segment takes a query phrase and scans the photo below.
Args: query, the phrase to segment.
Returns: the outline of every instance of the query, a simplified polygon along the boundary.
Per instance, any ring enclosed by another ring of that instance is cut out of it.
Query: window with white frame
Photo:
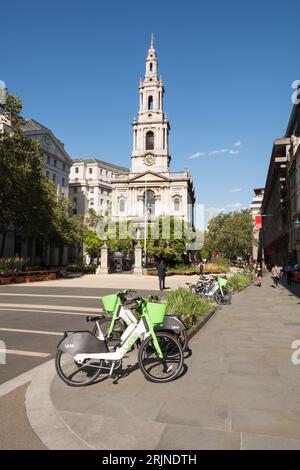
[[[174,212],[179,212],[180,210],[180,199],[179,197],[175,197],[174,200]]]
[[[120,213],[126,212],[125,211],[125,199],[123,198],[121,198],[119,202],[119,209]]]

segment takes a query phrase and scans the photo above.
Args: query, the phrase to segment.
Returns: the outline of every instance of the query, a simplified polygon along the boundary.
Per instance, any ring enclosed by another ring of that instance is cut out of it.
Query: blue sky
[[[138,78],[143,75],[150,34],[154,30],[160,73],[163,77],[166,91],[164,105],[171,124],[170,147],[173,171],[190,167],[196,188],[197,202],[205,204],[206,209],[213,207],[226,210],[248,207],[252,197],[252,188],[264,186],[273,140],[284,135],[291,109],[292,82],[300,77],[298,55],[299,33],[296,21],[300,12],[300,3],[288,1],[254,1],[249,2],[216,0],[212,2],[196,0],[143,2],[134,0],[105,2],[101,0],[17,1],[1,5],[1,34],[0,79],[4,80],[8,88],[23,99],[25,117],[32,117],[50,128],[65,144],[66,149],[71,156],[95,157],[129,167],[132,141],[131,124],[133,116],[138,110]]]

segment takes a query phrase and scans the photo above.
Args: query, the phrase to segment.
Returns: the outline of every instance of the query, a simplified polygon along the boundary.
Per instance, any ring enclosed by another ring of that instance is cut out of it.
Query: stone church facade
[[[170,168],[171,156],[169,152],[169,139],[170,125],[163,107],[164,87],[162,77],[158,78],[158,63],[157,56],[153,41],[153,35],[151,35],[151,42],[146,61],[146,70],[144,79],[140,80],[139,91],[139,109],[138,118],[134,117],[132,125],[133,133],[133,145],[131,159],[131,171],[126,175],[121,175],[111,181],[112,189],[112,218],[116,220],[123,219],[132,220],[142,226],[146,214],[152,217],[167,216],[174,216],[182,219],[190,225],[194,225],[194,214],[195,192],[191,175],[187,169],[181,172],[171,172]]]

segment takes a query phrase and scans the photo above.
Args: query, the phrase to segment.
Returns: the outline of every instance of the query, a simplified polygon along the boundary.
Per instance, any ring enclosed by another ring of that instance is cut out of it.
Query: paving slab
[[[261,434],[257,434],[243,433],[241,439],[242,443],[241,445],[243,450],[300,450],[300,440],[288,439],[265,435]]]

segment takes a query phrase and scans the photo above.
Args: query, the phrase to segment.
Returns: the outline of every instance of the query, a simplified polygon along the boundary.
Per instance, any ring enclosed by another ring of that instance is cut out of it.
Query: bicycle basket
[[[163,323],[166,312],[167,306],[166,304],[150,302],[147,302],[146,307],[147,313],[149,318],[153,325],[157,325]]]
[[[119,299],[118,295],[114,294],[113,295],[109,295],[103,296],[101,298],[103,305],[105,311],[109,312],[113,312],[115,309],[119,301]]]
[[[225,287],[227,285],[228,281],[225,279],[221,277],[218,277],[218,283],[220,287]]]

